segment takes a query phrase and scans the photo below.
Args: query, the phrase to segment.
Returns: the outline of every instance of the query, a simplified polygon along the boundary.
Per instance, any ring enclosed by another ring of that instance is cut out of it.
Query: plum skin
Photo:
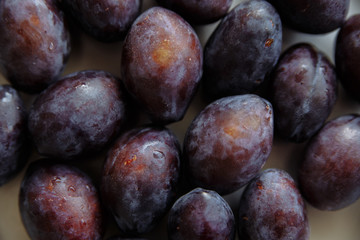
[[[353,98],[360,102],[360,71],[358,65],[360,61],[360,46],[359,48],[360,41],[358,35],[360,28],[360,14],[356,14],[348,19],[341,28],[338,34],[336,39],[335,56],[335,62],[339,79],[346,92]]]
[[[50,84],[58,80],[68,59],[71,48],[69,31],[65,23],[63,14],[56,1],[42,0],[3,0],[0,4],[0,47],[0,61],[6,77],[16,89],[31,93],[37,93],[43,90]]]
[[[201,44],[196,33],[188,23],[177,14],[167,9],[160,7],[153,7],[141,14],[134,22],[125,40],[122,55],[121,69],[122,75],[122,80],[127,90],[139,103],[143,107],[150,117],[152,121],[158,124],[167,124],[178,121],[182,119],[198,87],[202,74],[202,69],[203,57]]]
[[[273,240],[289,239],[304,240],[309,239],[309,232],[310,232],[305,203],[293,179],[288,173],[283,170],[277,169],[266,169],[255,177],[246,187],[241,198],[239,208],[239,235],[240,239],[262,239],[266,240],[275,239]]]
[[[101,186],[102,199],[114,217],[122,233],[126,234],[135,235],[146,233],[152,230],[164,216],[175,199],[178,188],[180,169],[180,145],[177,139],[169,129],[163,127],[147,126],[129,130],[120,136],[109,150],[104,166],[102,175]]]
[[[27,170],[20,188],[19,203],[20,211],[23,223],[28,233],[31,238],[40,240],[45,239],[92,239],[101,240],[104,231],[103,218],[103,212],[98,193],[90,178],[84,173],[78,169],[68,165],[52,163],[51,159],[44,159],[32,163]]]
[[[169,214],[167,226],[169,239],[174,240],[199,239],[197,240],[206,239],[226,239],[231,240],[235,238],[235,221],[233,212],[227,202],[217,193],[213,191],[200,188],[196,188],[182,196],[175,202],[170,211]]]
[[[320,129],[330,114],[336,102],[337,96],[337,78],[334,66],[326,56],[311,45],[306,43],[299,43],[290,47],[282,54],[280,59],[271,76],[272,83],[271,94],[275,117],[275,127],[277,131],[284,139],[298,143],[306,141]]]
[[[314,207],[321,210],[333,211],[345,208],[360,198],[360,189],[359,185],[360,177],[360,116],[357,114],[343,115],[330,121],[311,139],[307,146],[304,157],[298,170],[299,186],[305,199]]]
[[[27,113],[23,101],[17,91],[9,85],[1,85],[0,88],[0,151],[0,186],[2,186],[15,176],[25,165],[28,159],[31,147],[31,144],[28,138],[27,121]]]
[[[54,158],[68,160],[68,159],[81,158],[95,154],[102,150],[108,143],[116,137],[126,120],[126,104],[124,95],[121,89],[119,80],[109,73],[101,71],[92,71],[88,70],[74,73],[66,76],[61,80],[53,84],[39,95],[35,100],[31,107],[29,114],[28,128],[35,145],[39,153]]]
[[[230,193],[237,190],[243,186],[255,176],[265,163],[272,149],[273,135],[273,113],[271,103],[264,99],[254,94],[247,94],[243,95],[231,96],[219,99],[211,103],[203,110],[199,114],[193,121],[186,132],[183,147],[184,168],[188,177],[190,184],[204,188],[217,191],[221,195]]]

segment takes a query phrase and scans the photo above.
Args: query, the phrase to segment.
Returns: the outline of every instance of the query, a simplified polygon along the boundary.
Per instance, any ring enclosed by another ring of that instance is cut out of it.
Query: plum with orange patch
[[[122,79],[125,86],[133,97],[141,104],[154,122],[167,124],[168,123],[178,121],[182,119],[196,90],[202,74],[202,48],[199,40],[195,32],[189,24],[177,14],[169,10],[159,7],[153,7],[145,12],[136,19],[129,32],[125,40],[122,56]]]
[[[187,131],[184,141],[184,157],[186,168],[191,184],[205,188],[215,190],[221,194],[225,194],[233,192],[246,184],[250,179],[256,175],[263,165],[268,157],[272,148],[273,134],[273,116],[271,104],[266,100],[256,95],[250,94],[233,96],[220,99],[208,105],[193,121]]]

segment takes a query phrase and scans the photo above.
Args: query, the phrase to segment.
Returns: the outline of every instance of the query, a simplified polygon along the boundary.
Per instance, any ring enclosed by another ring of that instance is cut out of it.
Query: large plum
[[[70,50],[70,36],[64,21],[63,14],[57,5],[57,1],[41,0],[1,0],[0,5],[0,63],[4,71],[4,74],[14,87],[29,92],[38,92],[44,89],[51,83],[57,80],[61,73],[67,60]]]
[[[31,147],[27,146],[31,144],[27,140],[28,135],[27,132],[27,115],[24,104],[17,91],[8,85],[1,85],[0,88],[0,186],[7,182],[19,171],[23,168],[26,162],[30,148]]]
[[[180,146],[176,138],[168,129],[160,127],[141,127],[129,131],[120,136],[108,153],[102,176],[102,185],[101,189],[104,202],[108,207],[112,213],[121,231],[127,234],[139,234],[148,232],[155,227],[164,216],[173,203],[177,188],[179,176],[180,160]]]
[[[202,74],[202,47],[196,34],[189,24],[178,15],[172,11],[159,7],[153,7],[138,17],[132,26],[125,40],[122,57],[122,79],[127,89],[145,109],[153,121],[160,123],[168,123],[180,120],[185,113],[196,90]]]
[[[299,186],[306,200],[315,207],[322,210],[337,210],[348,206],[357,200],[360,196],[360,115],[343,115],[329,122],[312,138],[307,147],[305,155],[299,169]]]
[[[243,186],[255,176],[262,167],[269,156],[272,147],[273,135],[273,118],[272,105],[266,100],[256,95],[250,94],[231,96],[219,99],[208,105],[192,122],[187,131],[184,141],[184,158],[186,171],[188,172],[190,181],[197,186],[207,189],[215,190],[221,194],[225,194],[233,192]]]
[[[203,81],[205,92],[209,98],[218,98],[230,95],[249,93],[255,91],[274,67],[281,53],[282,41],[282,27],[279,15],[271,4],[263,0],[250,0],[239,3],[232,11],[230,11],[212,34],[206,44],[204,52],[204,70]]]
[[[301,43],[293,46],[286,50],[281,57],[272,75],[272,103],[274,108],[275,122],[275,126],[278,133],[288,140],[296,142],[302,142],[307,140],[317,132],[322,126],[330,114],[337,99],[337,81],[335,68],[326,56],[311,45],[305,43]]]
[[[285,171],[277,169],[267,169],[254,178],[245,189],[242,196],[239,207],[239,235],[240,239],[249,240],[304,240],[309,239],[309,225],[306,211],[304,201],[292,177]]]
[[[31,107],[29,115],[28,125],[31,136],[39,153],[53,158],[64,159],[71,159],[76,157],[89,156],[99,151],[114,138],[115,138],[122,128],[126,118],[125,110],[126,106],[125,96],[121,89],[119,80],[109,73],[101,71],[81,71],[66,76],[61,80],[53,84],[39,95]]]
[[[19,203],[22,220],[27,231],[31,239],[41,240],[86,239],[101,240],[103,233],[103,214],[98,193],[95,187],[88,176],[77,168],[60,164],[49,164],[49,159],[34,162],[30,165],[22,182],[20,192]]]

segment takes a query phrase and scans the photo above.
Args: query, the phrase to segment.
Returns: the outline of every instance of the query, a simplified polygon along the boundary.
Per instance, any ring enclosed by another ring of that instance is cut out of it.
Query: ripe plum
[[[239,211],[239,233],[240,239],[269,240],[286,240],[290,239],[297,240],[304,240],[309,239],[309,225],[304,202],[300,193],[292,177],[285,171],[277,169],[267,169],[254,178],[249,184],[244,191],[240,202]]]
[[[109,151],[105,164],[102,176],[102,185],[101,189],[104,202],[108,206],[114,217],[120,229],[123,233],[135,235],[151,231],[164,216],[173,203],[177,188],[179,175],[180,161],[180,146],[177,139],[168,129],[160,127],[142,127],[128,131],[119,137],[119,138]]]
[[[212,34],[206,44],[204,52],[204,69],[203,82],[206,95],[212,99],[232,95],[250,93],[256,90],[275,65],[281,53],[282,41],[282,27],[279,15],[271,4],[263,0],[249,0],[242,2],[226,15],[217,28]]]
[[[186,240],[190,239],[195,240],[210,240],[225,239],[230,240],[235,239],[235,222],[233,212],[228,204],[219,194],[214,191],[196,188],[178,199],[170,210],[168,220],[168,234],[170,240]]]
[[[35,145],[39,153],[54,158],[71,159],[77,156],[89,155],[101,150],[107,144],[118,134],[125,120],[125,114],[126,104],[124,101],[124,95],[121,90],[119,80],[110,74],[102,71],[81,71],[69,75],[49,87],[38,96],[30,109],[28,126]]]
[[[266,100],[256,95],[250,94],[231,96],[219,99],[207,106],[192,122],[187,131],[184,141],[184,153],[185,167],[188,172],[190,180],[194,185],[209,189],[215,190],[221,194],[225,194],[233,192],[243,186],[255,176],[262,167],[269,156],[272,147],[273,137],[273,118],[272,105]]]
[[[272,103],[274,108],[275,122],[275,126],[278,133],[288,140],[296,142],[303,142],[307,140],[317,132],[322,126],[330,114],[337,99],[337,82],[335,68],[325,55],[318,51],[311,45],[302,42],[291,47],[284,52],[272,74]]]
[[[153,7],[145,12],[136,19],[129,32],[125,40],[122,56],[122,79],[130,94],[143,106],[154,122],[167,124],[182,119],[191,101],[196,90],[202,74],[202,48],[199,40],[196,34],[189,24],[177,14],[171,11],[161,7]]]
[[[21,216],[25,227],[31,239],[41,240],[86,239],[91,239],[98,240],[102,239],[103,231],[103,217],[102,208],[100,204],[98,193],[88,176],[77,168],[60,164],[49,164],[49,159],[33,162],[28,169],[21,185],[19,203]]]
[[[63,14],[55,1],[43,0],[1,0],[0,5],[0,63],[4,71],[4,74],[14,87],[27,92],[39,92],[58,79],[64,67],[70,52],[70,38],[68,30],[64,22]]]
[[[360,196],[360,115],[343,115],[329,122],[312,138],[307,147],[304,158],[299,169],[299,186],[306,200],[315,207],[322,210],[337,210],[348,206],[357,200]]]

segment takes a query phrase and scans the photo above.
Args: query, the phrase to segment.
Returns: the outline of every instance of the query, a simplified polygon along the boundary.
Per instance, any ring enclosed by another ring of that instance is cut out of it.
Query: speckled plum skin
[[[209,98],[213,99],[231,95],[250,93],[255,91],[274,67],[281,53],[282,41],[282,27],[279,15],[271,4],[263,0],[252,0],[242,2],[229,12],[209,38],[204,50],[204,71],[203,80],[205,93]]]
[[[86,32],[98,40],[106,42],[117,41],[124,39],[127,32],[133,22],[140,13],[142,0],[91,0],[63,0],[65,11],[69,13]]]
[[[340,31],[337,36],[336,42],[335,55],[335,61],[339,78],[344,88],[352,97],[358,101],[360,101],[360,70],[359,66],[360,58],[360,40],[359,36],[360,30],[360,14],[357,14],[348,19],[342,27]]]
[[[177,188],[179,176],[180,162],[180,146],[177,139],[168,129],[160,127],[143,127],[130,130],[119,137],[119,138],[109,151],[105,164],[102,176],[102,185],[101,189],[104,202],[109,208],[113,215],[121,231],[127,234],[139,234],[151,231],[158,223],[162,219],[173,203]]]
[[[298,31],[313,34],[321,34],[330,32],[340,27],[344,22],[349,9],[350,0],[289,0],[285,1],[281,0],[267,0],[272,4],[273,4],[278,11],[282,19],[284,25],[286,25]]]
[[[275,126],[278,133],[284,138],[290,141],[299,142],[303,142],[307,140],[317,132],[322,126],[330,114],[337,99],[337,80],[335,68],[326,56],[311,45],[304,43],[293,45],[283,53],[272,75],[272,88],[271,92],[275,118]]]
[[[126,119],[125,111],[126,105],[123,94],[120,88],[120,84],[119,80],[107,72],[99,71],[81,71],[69,75],[49,87],[38,96],[30,109],[28,125],[32,138],[39,153],[53,158],[62,159],[73,159],[77,157],[88,156],[102,150],[119,132]]]
[[[188,21],[193,24],[208,24],[216,21],[225,16],[230,8],[233,1],[234,0],[176,0],[156,0],[160,5],[170,9],[176,12],[183,17]]]
[[[253,179],[246,188],[242,195],[239,207],[239,238],[246,240],[304,240],[309,239],[309,234],[310,230],[306,211],[304,201],[293,179],[287,172],[277,169],[267,169]]]
[[[43,240],[84,239],[91,239],[98,240],[102,239],[103,231],[103,214],[99,199],[98,192],[87,175],[75,167],[59,164],[49,164],[48,158],[31,164],[21,184],[19,202],[21,216],[25,227],[31,239]]]
[[[70,36],[67,28],[64,23],[63,14],[57,5],[56,1],[44,0],[2,0],[0,3],[0,63],[5,76],[12,83],[15,88],[28,92],[39,92],[58,79],[67,61],[70,50]]]
[[[215,191],[207,190],[200,188],[196,188],[178,199],[170,210],[168,220],[168,235],[170,240],[186,240],[190,239],[195,240],[211,240],[224,239],[231,240],[235,239],[235,221],[233,213],[228,203],[217,193]]]
[[[321,210],[336,210],[344,208],[356,201],[360,196],[360,188],[359,184],[360,180],[360,115],[343,115],[327,123],[309,143],[299,169],[299,186],[305,199],[313,206]]]
[[[0,88],[0,186],[6,183],[22,169],[26,163],[29,151],[29,144],[27,130],[27,113],[23,101],[15,89],[8,85],[1,85]]]
[[[262,167],[267,159],[272,148],[273,136],[273,114],[272,105],[266,100],[256,95],[250,94],[231,96],[219,99],[209,105],[193,120],[186,133],[183,152],[186,168],[188,172],[190,181],[195,185],[203,188],[215,190],[221,194],[227,194],[239,189],[252,179]]]
[[[138,17],[133,24],[125,40],[122,55],[122,79],[130,94],[143,106],[154,122],[165,124],[172,122],[178,121],[182,119],[194,95],[202,75],[202,48],[199,40],[196,34],[189,24],[177,14],[171,11],[161,7],[154,7],[149,9]]]

